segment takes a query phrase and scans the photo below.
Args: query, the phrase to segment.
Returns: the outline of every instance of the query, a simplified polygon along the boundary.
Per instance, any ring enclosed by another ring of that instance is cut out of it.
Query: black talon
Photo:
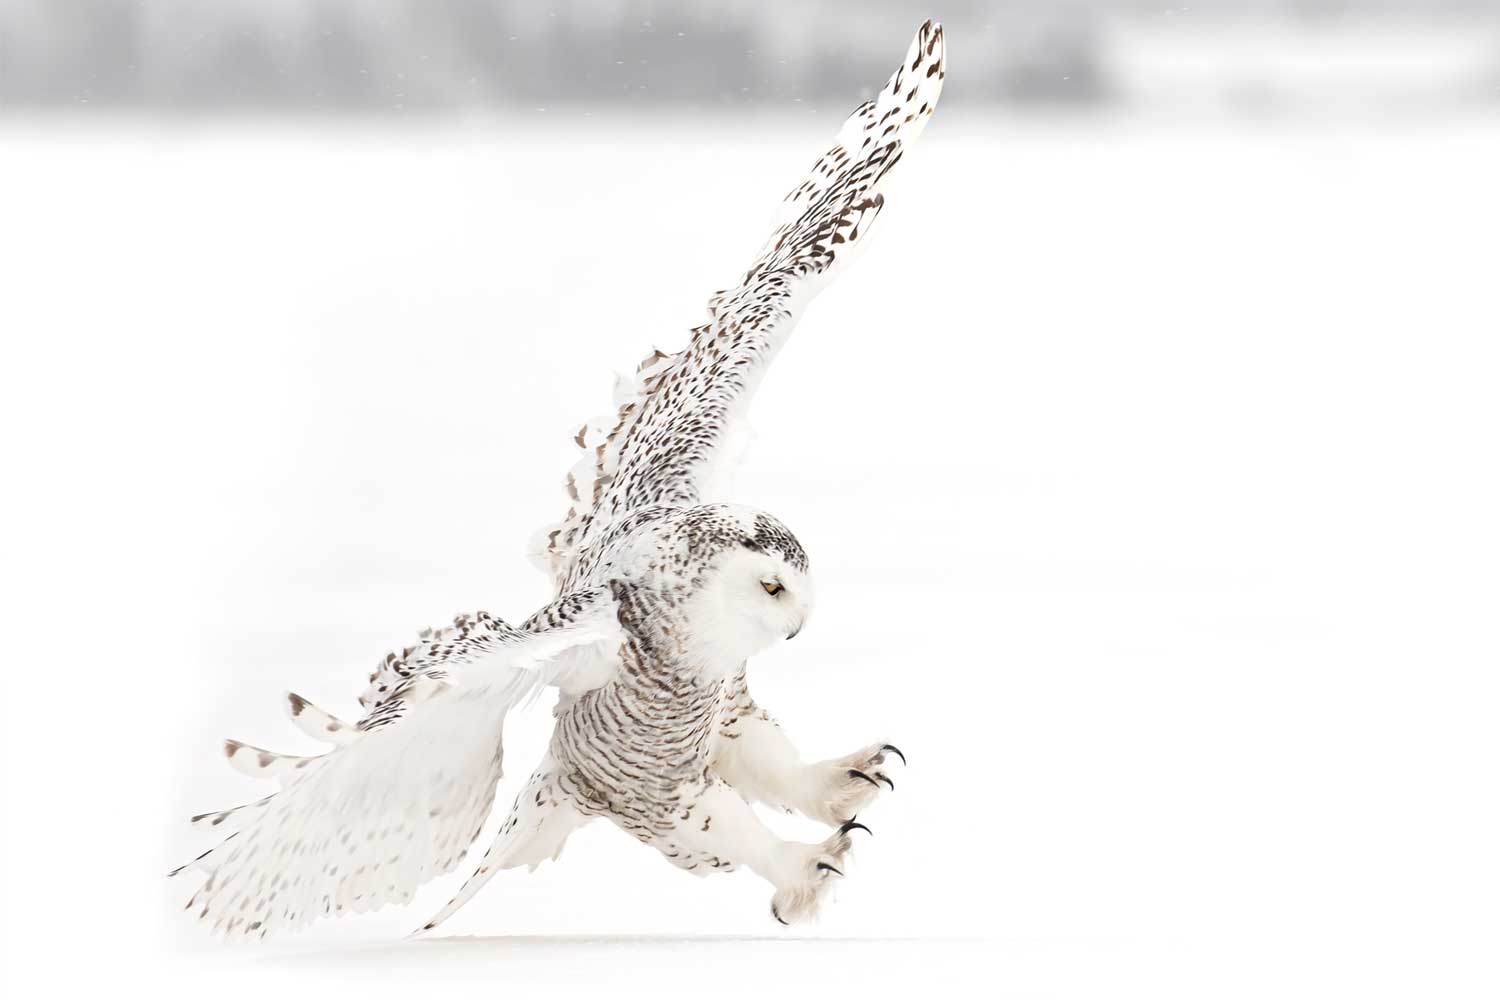
[[[771,907],[773,916],[777,921],[785,926],[790,926],[790,923],[781,918],[775,907],[774,902]]]
[[[842,877],[845,874],[832,865],[825,862],[819,861],[815,867],[820,870],[826,870]]]
[[[854,819],[852,819],[843,823],[837,831],[841,834],[846,834],[855,829],[860,829],[873,837],[873,832],[868,827]]]
[[[895,753],[902,761],[905,766],[907,763],[906,758],[899,748],[890,744],[885,744],[882,748],[883,751],[889,751]]]
[[[876,778],[885,782],[889,786],[889,790],[894,791],[894,781],[882,772],[877,772],[875,776]]]
[[[878,788],[880,784],[867,774],[859,770],[850,768],[847,773],[848,777],[858,777],[874,785]]]

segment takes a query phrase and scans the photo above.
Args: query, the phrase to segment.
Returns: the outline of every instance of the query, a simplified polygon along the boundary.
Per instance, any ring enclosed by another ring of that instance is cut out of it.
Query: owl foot
[[[858,814],[883,790],[894,791],[894,782],[882,768],[889,754],[896,756],[905,764],[904,754],[891,743],[876,743],[843,757],[808,765],[805,778],[807,790],[802,805],[803,812],[830,825],[837,825]]]
[[[831,837],[819,844],[787,843],[783,845],[784,852],[782,877],[775,879],[778,890],[773,896],[771,907],[773,917],[785,926],[812,918],[835,880],[844,876],[844,861],[852,846],[851,831],[860,830],[870,833],[869,828],[853,820],[842,823]]]

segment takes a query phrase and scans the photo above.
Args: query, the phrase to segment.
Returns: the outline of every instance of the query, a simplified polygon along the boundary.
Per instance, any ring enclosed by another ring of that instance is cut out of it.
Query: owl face
[[[741,550],[725,559],[723,586],[732,591],[730,598],[763,633],[764,642],[757,651],[777,638],[791,639],[799,633],[812,611],[814,594],[810,575],[774,550],[760,552]]]
[[[748,658],[779,641],[797,636],[811,615],[814,601],[813,583],[808,573],[775,550],[733,546],[720,555],[711,570],[702,577],[702,587],[686,604],[695,656],[706,668],[728,671],[736,669]]]

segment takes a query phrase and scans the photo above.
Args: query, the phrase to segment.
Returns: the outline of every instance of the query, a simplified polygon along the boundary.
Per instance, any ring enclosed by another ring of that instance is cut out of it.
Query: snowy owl
[[[813,591],[805,548],[770,514],[724,502],[736,438],[753,392],[806,304],[865,240],[883,204],[881,184],[932,113],[944,80],[943,30],[928,21],[885,88],[849,116],[832,145],[785,199],[780,225],[738,284],[711,297],[708,318],[682,351],[647,358],[609,416],[586,424],[575,435],[584,455],[566,481],[571,504],[562,522],[540,534],[535,553],[555,579],[557,598],[517,627],[483,612],[464,616],[380,661],[360,702],[366,713],[357,723],[344,722],[293,693],[286,697],[291,718],[303,732],[333,746],[322,756],[293,757],[227,740],[228,762],[246,774],[280,780],[278,793],[244,806],[194,817],[195,824],[237,831],[178,871],[206,874],[186,908],[216,931],[239,938],[299,928],[319,917],[356,913],[410,900],[418,886],[457,867],[486,822],[502,772],[502,727],[508,712],[542,684],[559,689],[551,742],[471,878],[422,929],[432,929],[472,897],[494,872],[555,859],[573,830],[603,816],[684,869],[700,875],[746,867],[771,884],[770,915],[788,925],[814,916],[851,849],[858,810],[893,783],[882,768],[901,751],[881,740],[837,759],[808,764],[746,687],[745,661],[775,640],[796,636],[812,609]],[[832,828],[818,844],[781,840],[757,818],[755,802],[802,813]]]

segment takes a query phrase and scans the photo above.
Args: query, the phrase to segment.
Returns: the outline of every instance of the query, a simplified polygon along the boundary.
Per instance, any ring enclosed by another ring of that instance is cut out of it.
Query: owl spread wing
[[[322,756],[288,757],[229,740],[224,747],[231,764],[249,775],[280,780],[279,792],[243,807],[194,817],[195,825],[238,828],[227,840],[171,874],[192,870],[208,873],[187,907],[227,936],[259,936],[300,927],[320,916],[370,911],[388,903],[408,901],[419,885],[454,868],[477,836],[490,810],[501,771],[503,722],[507,712],[539,684],[581,685],[559,654],[588,644],[618,644],[621,638],[614,595],[604,588],[563,596],[516,629],[484,613],[458,617],[452,627],[423,633],[419,643],[381,661],[361,701],[368,713],[357,723],[342,722],[293,693],[287,703],[297,727],[334,747]]]
[[[583,425],[574,439],[585,453],[566,480],[571,506],[562,522],[544,531],[533,548],[562,589],[578,575],[581,553],[622,515],[651,504],[688,505],[719,499],[727,488],[734,441],[755,388],[807,302],[863,242],[883,204],[880,183],[922,129],[936,104],[944,76],[943,29],[929,21],[919,30],[904,61],[877,96],[853,111],[833,144],[785,199],[781,223],[738,284],[711,297],[709,322],[693,330],[689,346],[672,355],[656,351],[642,362],[633,381],[617,390],[617,411]]]

